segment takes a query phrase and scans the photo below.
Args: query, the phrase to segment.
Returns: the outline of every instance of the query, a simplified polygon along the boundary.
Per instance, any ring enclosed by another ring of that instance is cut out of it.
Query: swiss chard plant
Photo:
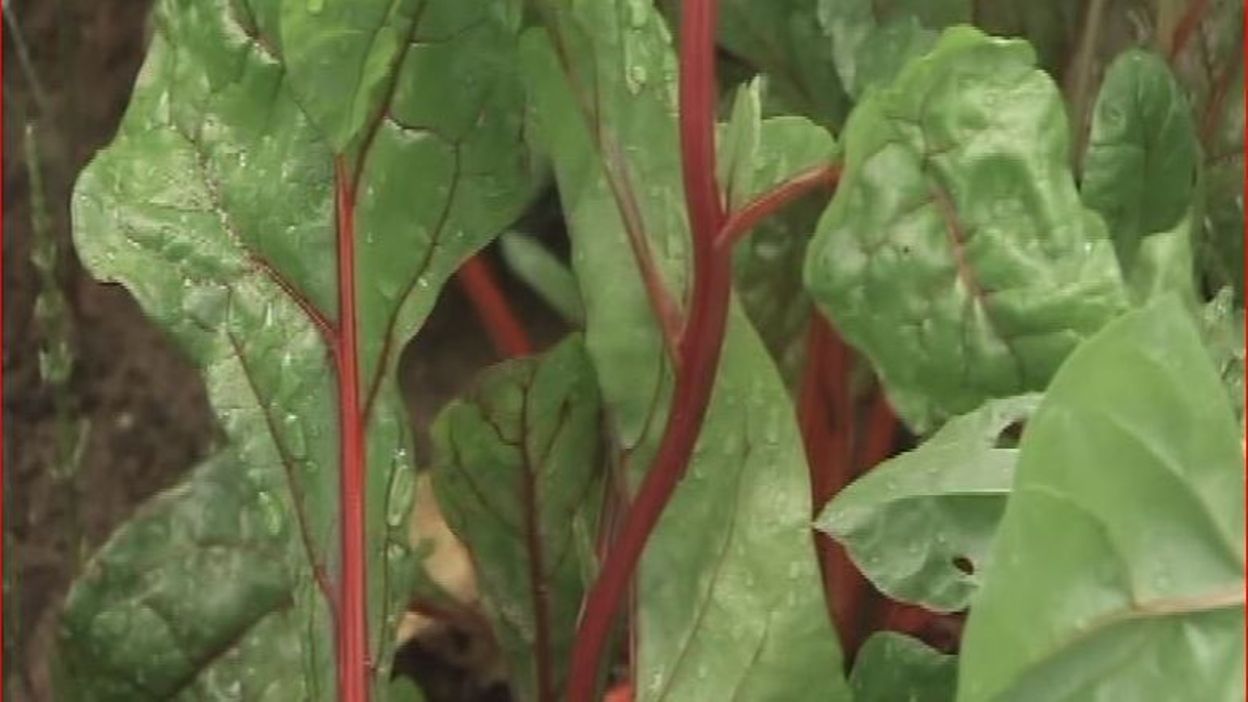
[[[95,276],[123,284],[201,369],[225,441],[177,487],[149,501],[91,559],[66,599],[54,664],[62,700],[421,700],[421,685],[392,666],[405,611],[467,610],[497,643],[514,700],[766,701],[1235,700],[1244,699],[1243,4],[1225,1],[554,0],[160,0],[148,55],[117,137],[80,176],[72,206],[78,252]],[[400,355],[456,276],[505,360],[482,374],[428,426],[412,426],[395,376]],[[507,266],[567,321],[568,337],[544,349],[533,344],[482,252],[497,238]],[[467,550],[479,599],[465,606],[439,585],[438,560],[409,526],[436,511]],[[553,189],[571,253],[564,258],[515,227]]]

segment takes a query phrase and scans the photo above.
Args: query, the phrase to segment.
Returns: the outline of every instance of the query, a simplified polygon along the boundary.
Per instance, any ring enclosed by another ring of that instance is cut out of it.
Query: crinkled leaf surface
[[[1097,100],[1083,163],[1081,194],[1085,204],[1102,215],[1108,226],[1123,269],[1130,272],[1142,239],[1151,233],[1168,231],[1177,226],[1191,207],[1197,171],[1199,150],[1190,104],[1163,57],[1142,49],[1130,49],[1119,56],[1108,69]]]
[[[734,281],[742,306],[761,337],[790,387],[795,386],[805,358],[805,340],[813,306],[800,277],[809,237],[830,197],[828,192],[815,192],[768,218],[737,244],[734,253]],[[758,87],[756,83],[738,93],[732,118],[721,132],[721,178],[732,208],[738,208],[797,172],[830,163],[837,151],[831,133],[800,117],[774,117],[762,121]]]
[[[840,541],[863,574],[882,592],[899,601],[914,603],[935,611],[950,612],[965,609],[980,582],[990,548],[1013,482],[1018,450],[1002,445],[1001,434],[1032,414],[1040,397],[1032,395],[988,402],[973,412],[950,420],[921,446],[877,466],[837,495],[818,519],[816,527]]]
[[[598,505],[602,500],[600,405],[593,369],[579,337],[573,337],[539,357],[508,361],[481,374],[470,394],[445,408],[433,425],[435,491],[450,526],[465,543],[472,557],[491,618],[507,658],[511,684],[518,700],[555,700],[560,698],[584,587],[592,572]]]
[[[1034,54],[1024,42],[990,38],[969,27],[948,29],[932,52],[908,65],[889,88],[869,93],[852,115],[842,136],[846,171],[809,249],[804,278],[817,303],[828,313],[843,336],[872,360],[899,415],[920,433],[991,398],[1042,389],[1067,353],[1125,306],[1124,284],[1100,216],[1083,209],[1068,166],[1068,131],[1062,100],[1052,80],[1034,67]]]
[[[786,390],[763,345],[738,309],[732,315],[709,412],[689,471],[649,541],[636,584],[636,699],[643,701],[705,699],[826,701],[847,699],[835,633],[826,615],[809,528],[808,472]],[[681,185],[674,105],[674,57],[658,14],[637,13],[634,3],[608,0],[547,3],[549,26],[524,37],[523,63],[537,106],[538,132],[552,157],[573,240],[573,263],[586,301],[588,347],[617,444],[631,450],[627,458],[634,471],[644,470],[661,432],[670,383],[658,329],[646,298],[625,229],[636,225],[652,246],[673,289],[682,290],[687,229]]]
[[[881,631],[872,635],[858,651],[850,680],[856,702],[952,702],[956,691],[957,661],[955,656],[943,654],[912,637],[889,631]]]
[[[1100,699],[1154,701],[1186,699],[1230,702],[1244,698],[1244,460],[1238,427],[1218,377],[1186,308],[1171,296],[1114,321],[1075,352],[1059,372],[1024,435],[1014,491],[1003,518],[984,584],[976,598],[962,642],[959,701]]]
[[[116,141],[95,159],[78,182],[73,208],[76,241],[84,262],[97,277],[126,284],[149,315],[168,330],[202,370],[225,435],[239,459],[235,479],[268,505],[279,545],[273,547],[289,584],[287,614],[300,629],[294,666],[272,674],[307,678],[309,700],[333,695],[334,639],[329,596],[336,587],[339,553],[339,416],[336,366],[315,318],[334,329],[340,316],[336,253],[339,236],[334,198],[336,160],[355,188],[344,208],[354,220],[357,338],[345,340],[357,349],[369,465],[366,483],[369,614],[378,679],[386,679],[393,621],[400,613],[412,564],[405,531],[412,484],[406,423],[391,375],[399,350],[419,327],[442,283],[463,260],[515,217],[532,189],[523,135],[522,92],[513,66],[519,7],[490,0],[406,2],[355,0],[205,2],[166,0],[157,7],[153,43]],[[200,588],[184,607],[214,617],[212,591]],[[142,647],[157,644],[138,637],[115,645]],[[118,578],[117,587],[142,587],[142,581]]]
[[[151,500],[99,550],[69,593],[64,610],[57,658],[59,700],[269,700],[314,699],[316,675],[304,675],[303,639],[309,622],[298,612],[282,536],[284,518],[274,498],[251,489],[236,456],[227,452],[202,463],[185,483]]]
[[[861,98],[868,88],[877,85],[887,85],[907,62],[924,54],[935,42],[937,35],[935,31],[954,24],[970,22],[972,15],[972,3],[968,0],[904,0],[900,2],[879,3],[872,0],[819,0],[819,21],[831,45],[837,72],[848,93],[856,100]]]
[[[1244,382],[1245,354],[1245,317],[1243,307],[1235,303],[1234,294],[1230,288],[1224,288],[1203,308],[1201,316],[1201,326],[1204,339],[1236,413],[1242,424],[1244,417],[1245,387]]]

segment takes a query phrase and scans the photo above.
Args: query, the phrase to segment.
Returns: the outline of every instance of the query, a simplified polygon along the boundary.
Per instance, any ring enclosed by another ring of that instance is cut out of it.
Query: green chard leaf
[[[735,288],[748,318],[759,333],[790,388],[795,387],[805,359],[806,335],[814,306],[800,279],[809,237],[829,199],[829,192],[813,193],[765,220],[735,246],[734,257]],[[758,82],[739,90],[731,120],[721,130],[721,177],[732,209],[736,209],[800,171],[829,164],[837,154],[833,137],[825,130],[801,117],[778,117],[762,120]]]
[[[979,585],[995,533],[1011,489],[1018,451],[1002,442],[1003,432],[1032,415],[1040,396],[1032,395],[988,402],[976,411],[950,420],[919,447],[877,466],[833,498],[815,526],[840,541],[861,571],[882,592],[896,600],[913,603],[935,611],[951,612],[965,609]]]
[[[599,429],[600,403],[592,367],[579,337],[573,337],[541,356],[506,362],[483,373],[470,395],[445,407],[433,425],[434,487],[448,523],[470,551],[490,616],[506,657],[516,699],[531,702],[560,699],[584,587],[595,571],[594,552],[598,505],[602,497],[602,448]]]
[[[1245,387],[1244,383],[1245,363],[1245,315],[1243,306],[1236,303],[1232,289],[1224,288],[1201,310],[1200,321],[1202,334],[1242,428],[1244,417]]]
[[[848,699],[836,636],[826,614],[809,528],[810,498],[806,465],[786,389],[760,340],[738,308],[733,311],[711,404],[690,469],[650,538],[636,579],[635,699],[645,702],[703,699],[831,701]],[[659,328],[644,289],[628,232],[641,236],[677,300],[685,282],[688,228],[684,207],[675,112],[675,58],[661,17],[625,0],[583,0],[545,3],[547,26],[523,37],[522,61],[536,106],[537,133],[552,159],[572,237],[573,263],[587,308],[587,346],[596,371],[614,441],[626,453],[634,478],[649,464],[662,429],[672,381]]]
[[[1108,225],[1122,268],[1130,276],[1142,240],[1150,234],[1174,230],[1192,207],[1199,159],[1199,146],[1188,100],[1161,55],[1135,48],[1122,53],[1108,68],[1095,106],[1087,149],[1083,157],[1082,202],[1102,215]]]
[[[1041,67],[1053,75],[1060,75],[1067,68],[1066,64],[1077,48],[1078,32],[1085,22],[1085,9],[1088,3],[1078,0],[1046,0],[1040,3],[1033,0],[974,0],[976,26],[993,35],[1023,38],[1036,50]]]
[[[905,635],[889,631],[880,631],[869,637],[858,652],[850,680],[856,702],[953,702],[956,690],[957,660],[955,656],[943,654],[918,640]]]
[[[970,22],[973,4],[968,0],[908,0],[892,3],[879,3],[872,0],[819,0],[819,20],[831,44],[838,74],[849,95],[856,100],[861,99],[869,87],[888,85],[907,62],[924,54],[935,44],[939,30],[954,24]]]
[[[58,700],[287,700],[329,698],[333,691],[317,690],[318,678],[307,671],[303,648],[309,622],[299,613],[282,537],[286,519],[274,495],[255,491],[243,478],[246,468],[229,451],[203,462],[185,483],[150,500],[129,523],[124,524],[89,562],[68,596],[62,617],[63,639],[58,658]]]
[[[990,567],[973,606],[963,641],[958,699],[962,701],[1095,699],[1236,701],[1244,699],[1244,460],[1237,422],[1188,309],[1172,296],[1116,320],[1072,354],[1055,379],[1023,437],[1016,481],[993,550]]]
[[[766,78],[769,96],[782,111],[801,115],[825,126],[841,125],[851,105],[839,79],[832,49],[818,22],[819,0],[722,0],[719,4],[719,22],[716,35],[720,47],[729,54],[741,60]],[[659,0],[673,27],[679,26],[681,0]]]
[[[500,251],[510,270],[568,323],[577,327],[584,326],[584,308],[573,272],[556,255],[532,237],[516,232],[509,232],[499,238]]]
[[[366,453],[367,606],[377,695],[388,676],[393,633],[415,564],[406,538],[413,479],[407,425],[393,375],[399,351],[420,327],[447,276],[520,213],[534,187],[523,131],[523,95],[513,60],[520,7],[491,0],[406,2],[386,0],[245,0],[213,2],[163,0],[155,13],[156,34],[117,139],[83,172],[73,202],[76,244],[93,275],[124,284],[202,370],[214,408],[237,461],[224,466],[242,491],[262,495],[271,523],[270,566],[279,567],[287,584],[283,617],[300,631],[289,666],[256,668],[278,680],[305,680],[303,699],[326,700],[335,694],[333,599],[339,561],[339,373],[330,339],[355,347]],[[342,329],[337,252],[341,240],[354,249],[354,336]],[[216,591],[200,589],[180,603],[189,618],[242,616],[217,610]],[[164,642],[129,629],[133,638],[112,644],[135,649],[133,661],[165,655]],[[148,583],[115,575],[116,598],[139,597]],[[113,695],[88,687],[90,699],[166,699],[134,690]],[[200,685],[210,671],[188,670],[185,686]],[[61,648],[71,658],[81,639],[66,633]],[[239,509],[225,504],[200,506],[205,516]],[[266,627],[271,618],[253,616],[250,627]],[[77,668],[81,683],[92,680],[90,668]],[[226,680],[213,680],[214,689],[229,690]],[[236,641],[251,635],[239,625]]]
[[[806,261],[805,283],[845,338],[871,359],[898,414],[920,434],[992,397],[1007,397],[1043,388],[1069,351],[1126,307],[1125,286],[1101,217],[1083,208],[1068,166],[1068,132],[1062,99],[1052,81],[1034,66],[1034,54],[1024,42],[990,38],[969,27],[948,29],[931,53],[909,64],[889,88],[869,93],[852,115],[842,136],[846,167],[836,195],[821,220]]]

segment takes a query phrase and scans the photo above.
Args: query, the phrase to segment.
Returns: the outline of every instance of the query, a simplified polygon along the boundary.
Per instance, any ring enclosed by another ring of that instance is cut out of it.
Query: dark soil
[[[149,0],[18,0],[8,2],[4,49],[3,371],[5,538],[5,696],[14,702],[51,700],[48,661],[60,601],[84,559],[147,497],[174,484],[221,440],[198,373],[165,334],[146,319],[125,289],[95,282],[83,270],[69,245],[68,200],[77,173],[115,132],[143,56]],[[418,435],[418,455],[423,453],[422,431],[438,408],[494,356],[465,299],[451,286],[414,346],[405,351],[401,379]],[[74,358],[73,373],[60,395],[66,399],[58,415],[57,392],[40,374],[39,354],[56,339],[33,315],[41,281],[32,262],[31,187],[22,147],[27,123],[37,130],[51,236],[59,250],[57,284],[69,304],[65,337]],[[435,702],[438,690],[455,690],[451,699],[470,701],[471,676],[414,647],[400,655],[399,668],[421,677]],[[88,423],[79,468],[68,478],[56,477],[66,447],[59,430],[64,421]],[[549,340],[558,327],[525,292],[506,280],[513,298]],[[11,18],[29,50],[31,72],[24,70]],[[504,700],[496,690],[480,693],[481,700]]]

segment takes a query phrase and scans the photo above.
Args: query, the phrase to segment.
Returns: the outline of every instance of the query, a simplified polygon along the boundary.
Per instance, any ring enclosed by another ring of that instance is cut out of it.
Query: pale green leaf
[[[1080,347],[1058,373],[1023,438],[1016,481],[991,555],[991,564],[971,612],[962,647],[958,700],[964,702],[1093,699],[1151,701],[1192,700],[1233,702],[1244,699],[1244,459],[1239,431],[1219,378],[1185,306],[1171,296],[1123,316]]]
[[[980,584],[990,548],[1013,482],[1018,450],[1002,444],[1001,435],[1014,424],[1027,420],[1040,399],[1035,395],[988,402],[976,411],[952,419],[919,447],[875,467],[838,494],[826,507],[815,526],[841,542],[860,571],[882,592],[896,600],[913,603],[935,611],[950,612],[965,609]]]

